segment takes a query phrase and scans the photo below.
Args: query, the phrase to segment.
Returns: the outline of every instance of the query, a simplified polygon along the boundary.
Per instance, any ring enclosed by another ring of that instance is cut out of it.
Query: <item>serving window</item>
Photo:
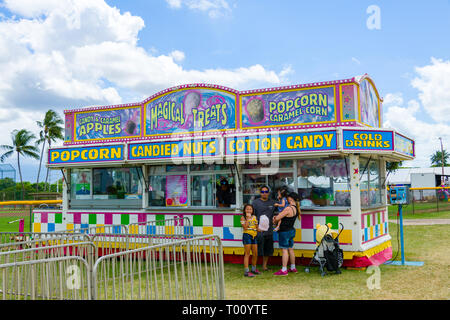
[[[118,208],[122,207],[137,208],[141,207],[142,197],[143,190],[139,172],[140,168],[132,167],[126,168],[101,168],[79,169],[71,169],[71,191],[71,201],[70,206],[73,208],[110,208],[114,207]]]
[[[297,160],[297,183],[298,193],[300,197],[302,207],[324,207],[328,206],[337,207],[347,207],[351,205],[350,194],[350,185],[349,166],[347,158],[337,158],[333,159],[305,159]]]
[[[154,166],[150,166],[148,179],[149,183],[149,207],[181,207],[185,206],[194,207],[234,207],[236,203],[236,191],[234,177],[229,166],[225,165],[209,164],[196,164],[188,166],[184,165],[180,166],[170,165]]]
[[[360,191],[361,207],[372,207],[382,205],[381,191],[380,172],[380,161],[377,159],[364,158],[360,158],[360,165],[359,169],[360,175]]]
[[[255,199],[259,197],[259,191],[262,186],[268,186],[270,189],[270,197],[276,201],[276,191],[282,187],[285,187],[292,191],[295,191],[294,176],[294,161],[290,160],[281,160],[276,163],[264,164],[260,162],[253,164],[247,164],[243,165],[243,204],[251,204]]]

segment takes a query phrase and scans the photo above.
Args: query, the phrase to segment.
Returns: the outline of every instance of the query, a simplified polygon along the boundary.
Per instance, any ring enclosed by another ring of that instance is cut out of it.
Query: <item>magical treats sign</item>
[[[336,113],[335,90],[334,86],[323,86],[307,89],[297,89],[289,90],[271,91],[255,94],[244,94],[240,96],[241,118],[241,127],[244,129],[279,126],[297,125],[301,125],[313,123],[327,123],[336,121]]]
[[[232,129],[236,129],[236,93],[230,92],[214,88],[208,88],[192,87],[190,88],[175,90],[159,96],[151,100],[144,104],[145,116],[145,135],[149,136],[163,134],[171,134],[195,132],[220,131]]]

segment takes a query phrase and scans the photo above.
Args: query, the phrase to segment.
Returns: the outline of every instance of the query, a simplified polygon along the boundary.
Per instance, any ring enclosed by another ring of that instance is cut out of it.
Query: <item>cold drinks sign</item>
[[[393,150],[393,131],[384,131],[376,130],[378,131],[366,130],[347,130],[343,129],[343,149],[350,150]]]

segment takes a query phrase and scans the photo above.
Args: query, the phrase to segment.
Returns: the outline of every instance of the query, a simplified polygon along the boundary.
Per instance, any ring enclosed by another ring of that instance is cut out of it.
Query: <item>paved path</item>
[[[445,224],[450,224],[450,219],[403,219],[403,225],[426,225]],[[395,219],[389,219],[389,222],[393,223],[397,223],[397,220]]]

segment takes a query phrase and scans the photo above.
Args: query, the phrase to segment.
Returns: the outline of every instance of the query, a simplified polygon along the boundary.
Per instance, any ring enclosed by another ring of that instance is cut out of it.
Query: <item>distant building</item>
[[[401,168],[389,174],[386,180],[387,181],[386,186],[394,185],[406,185],[412,188],[427,188],[441,186],[442,171],[442,167],[434,167],[430,168]],[[436,190],[424,190],[422,191],[413,193],[415,198],[427,198],[436,196]],[[450,186],[450,167],[444,167],[444,182],[445,186]]]

